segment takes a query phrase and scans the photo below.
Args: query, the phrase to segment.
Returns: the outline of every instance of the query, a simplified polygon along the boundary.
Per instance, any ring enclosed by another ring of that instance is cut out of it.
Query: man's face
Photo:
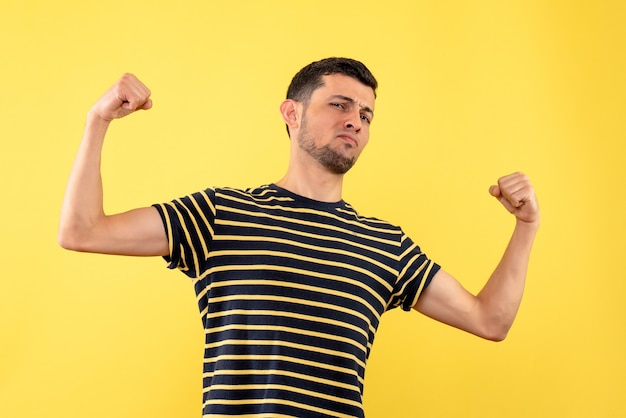
[[[373,90],[352,77],[339,74],[323,76],[324,85],[314,91],[310,98],[308,105],[304,108],[299,131],[297,133],[297,139],[299,147],[320,164],[335,174],[344,174],[352,167],[369,140],[369,128],[372,120],[375,98]]]

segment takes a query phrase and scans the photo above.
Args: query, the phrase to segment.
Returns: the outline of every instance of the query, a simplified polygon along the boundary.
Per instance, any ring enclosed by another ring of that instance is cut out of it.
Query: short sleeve
[[[397,280],[393,290],[392,298],[390,303],[388,309],[394,308],[400,306],[403,310],[408,311],[416,304],[418,299],[422,293],[428,286],[435,275],[440,269],[439,265],[430,259],[421,251],[420,247],[411,240],[412,239],[403,233],[401,237],[398,271],[399,272]]]
[[[206,262],[213,235],[216,211],[215,210],[215,190],[207,189],[166,203],[154,204],[162,219],[169,245],[169,255],[164,257],[171,269],[177,268],[192,278],[199,277],[206,268]]]

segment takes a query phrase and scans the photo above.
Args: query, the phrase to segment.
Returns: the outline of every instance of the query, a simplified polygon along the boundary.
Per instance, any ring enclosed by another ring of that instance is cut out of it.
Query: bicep
[[[84,244],[82,251],[107,254],[142,256],[163,256],[169,254],[169,246],[162,220],[156,208],[152,207],[144,207],[113,215],[106,216],[94,229]]]
[[[453,277],[448,273],[440,269],[433,278],[430,284],[424,291],[413,308],[418,311],[438,321],[468,332],[477,335],[483,335],[483,330],[481,330],[481,316],[479,300],[469,292]]]

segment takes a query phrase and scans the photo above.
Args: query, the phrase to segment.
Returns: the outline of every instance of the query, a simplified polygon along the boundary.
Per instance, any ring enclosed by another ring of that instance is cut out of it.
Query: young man
[[[104,214],[100,165],[101,149],[110,121],[151,106],[150,92],[136,77],[126,74],[92,107],[63,203],[59,236],[60,245],[68,249],[112,254],[165,256],[170,268],[177,268],[192,277],[206,334],[204,368],[204,415],[289,416],[363,416],[362,395],[365,366],[382,313],[399,305],[405,310],[414,309],[437,320],[490,340],[504,339],[517,312],[522,297],[529,256],[540,218],[534,191],[527,177],[519,172],[503,177],[489,191],[517,218],[513,234],[501,260],[481,292],[474,297],[434,262],[398,227],[377,219],[360,216],[342,197],[343,175],[349,170],[367,144],[374,111],[376,81],[364,64],[350,59],[330,58],[307,65],[294,77],[280,109],[292,142],[287,174],[276,183],[247,190],[225,188],[207,189],[174,201],[110,216]]]

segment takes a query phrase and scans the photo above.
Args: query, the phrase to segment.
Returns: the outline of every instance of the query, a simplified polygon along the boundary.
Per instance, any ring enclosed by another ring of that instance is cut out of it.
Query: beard
[[[356,157],[346,157],[342,155],[327,144],[321,147],[316,147],[314,138],[310,135],[307,124],[306,117],[303,117],[301,125],[301,129],[297,139],[299,146],[324,167],[335,174],[344,174],[348,172],[356,162]]]

